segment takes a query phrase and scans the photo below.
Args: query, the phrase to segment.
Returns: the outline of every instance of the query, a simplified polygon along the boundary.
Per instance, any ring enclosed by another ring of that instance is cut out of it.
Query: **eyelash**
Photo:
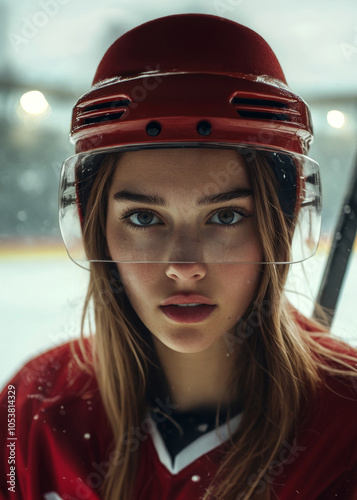
[[[146,229],[151,227],[154,225],[138,225],[134,224],[130,221],[130,217],[141,212],[152,214],[161,220],[159,216],[153,211],[145,209],[129,209],[124,212],[120,219],[121,220],[132,229]],[[218,210],[209,215],[208,219],[210,219],[215,215],[220,212],[227,211],[227,212],[231,211],[237,213],[244,218],[248,218],[252,216],[248,211],[240,207],[234,206],[228,206],[230,207],[225,207]],[[232,229],[242,222],[240,219],[239,221],[233,224],[225,224],[209,223],[211,224],[224,226],[227,229]]]
[[[138,225],[134,224],[129,220],[131,216],[139,213],[142,212],[155,215],[156,217],[160,219],[160,218],[154,211],[143,209],[138,209],[132,210],[128,209],[130,210],[125,211],[121,217],[120,216],[120,220],[124,220],[122,221],[131,228],[140,230],[145,229],[152,227],[152,225],[146,225],[148,226],[142,225]]]

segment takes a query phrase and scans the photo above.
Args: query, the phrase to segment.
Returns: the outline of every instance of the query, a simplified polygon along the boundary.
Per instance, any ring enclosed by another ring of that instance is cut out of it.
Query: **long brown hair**
[[[219,498],[226,500],[269,499],[269,473],[272,462],[276,459],[285,442],[293,436],[298,425],[302,404],[308,393],[316,389],[322,378],[323,370],[342,375],[356,375],[350,367],[351,355],[333,351],[319,341],[329,333],[321,324],[303,317],[290,305],[284,295],[284,288],[289,269],[289,264],[264,264],[260,286],[252,303],[238,324],[234,338],[227,338],[227,345],[239,350],[239,359],[230,388],[233,400],[239,400],[244,408],[239,428],[230,439],[230,446],[216,476],[202,499]],[[155,352],[149,337],[134,324],[132,312],[128,313],[128,302],[115,265],[101,262],[92,262],[90,280],[82,318],[82,326],[92,301],[95,317],[95,333],[91,338],[92,353],[84,352],[88,366],[94,369],[101,395],[113,432],[113,447],[115,459],[104,483],[102,496],[106,500],[125,500],[132,498],[137,471],[140,448],[132,452],[123,438],[130,430],[140,425],[148,406],[147,393]],[[243,154],[255,197],[257,227],[266,262],[289,262],[294,221],[285,216],[280,209],[274,175],[268,161],[261,154],[255,153],[253,158]],[[87,204],[83,235],[87,255],[92,259],[99,259],[108,254],[105,235],[108,191],[119,156],[109,155],[103,162],[97,175]],[[332,360],[339,364],[333,368],[324,360]]]

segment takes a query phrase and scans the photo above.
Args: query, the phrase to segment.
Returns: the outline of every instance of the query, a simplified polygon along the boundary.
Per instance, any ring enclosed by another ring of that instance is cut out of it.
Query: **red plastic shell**
[[[259,146],[266,146],[298,153],[307,153],[312,134],[308,109],[304,101],[290,91],[264,83],[231,76],[203,74],[172,74],[151,76],[137,79],[119,81],[93,90],[80,99],[74,109],[71,138],[76,144],[77,153],[112,147],[145,144],[181,142],[209,142],[240,143]],[[232,99],[236,98],[264,100],[280,103],[286,107],[259,105],[233,104]],[[213,129],[208,136],[201,136],[197,131],[197,124],[203,120],[209,121]],[[162,132],[153,137],[147,134],[146,127],[150,121],[160,122]],[[108,104],[108,108],[102,107],[105,102],[109,103],[128,99],[129,104],[117,107]],[[120,118],[99,122],[87,123],[98,118],[105,120],[111,114],[117,114],[123,112]],[[252,117],[244,117],[239,114],[244,110],[252,113]],[[285,115],[286,120],[279,120],[274,116]],[[258,117],[261,112],[269,116],[264,118]]]

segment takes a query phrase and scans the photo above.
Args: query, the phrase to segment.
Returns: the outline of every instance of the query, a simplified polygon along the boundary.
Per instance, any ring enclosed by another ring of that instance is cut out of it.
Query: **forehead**
[[[157,191],[164,190],[167,194],[171,191],[184,190],[191,192],[200,192],[207,195],[221,192],[227,188],[249,188],[250,184],[243,160],[236,150],[230,149],[196,148],[170,148],[166,149],[152,149],[126,152],[119,158],[112,182],[112,188],[123,187],[127,189],[139,188],[145,191]]]

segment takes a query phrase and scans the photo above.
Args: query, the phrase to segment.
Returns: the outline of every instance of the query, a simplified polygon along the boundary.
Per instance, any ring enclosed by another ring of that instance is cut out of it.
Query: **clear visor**
[[[89,268],[89,262],[151,263],[287,263],[300,262],[312,256],[316,251],[319,239],[321,222],[321,195],[318,163],[305,156],[266,149],[256,149],[243,145],[230,146],[217,144],[206,145],[190,144],[166,144],[160,147],[140,146],[75,155],[67,160],[62,167],[59,194],[59,219],[62,236],[70,258],[84,268]]]

